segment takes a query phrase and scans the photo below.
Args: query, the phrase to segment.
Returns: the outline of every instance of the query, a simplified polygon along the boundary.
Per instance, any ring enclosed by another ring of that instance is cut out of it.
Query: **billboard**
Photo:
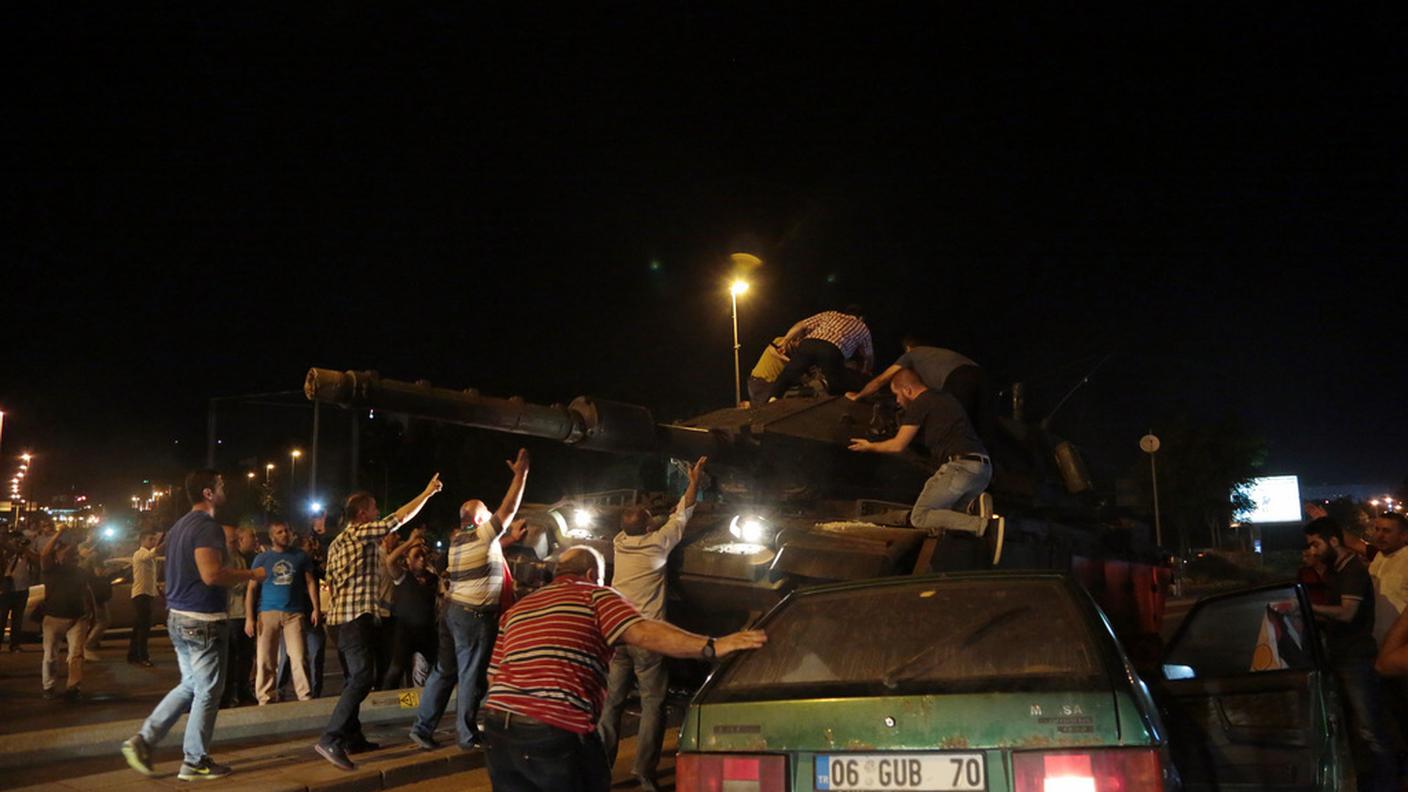
[[[1252,505],[1250,509],[1238,512],[1234,517],[1236,521],[1246,523],[1273,523],[1296,522],[1302,520],[1302,506],[1297,475],[1258,477],[1239,489],[1251,500]]]

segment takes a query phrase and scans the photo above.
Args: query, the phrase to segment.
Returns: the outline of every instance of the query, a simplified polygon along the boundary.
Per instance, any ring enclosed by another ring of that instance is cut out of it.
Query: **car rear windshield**
[[[1072,592],[1060,581],[974,579],[885,585],[796,596],[764,624],[769,638],[765,647],[740,657],[727,668],[708,694],[709,701],[860,695],[1107,688],[1099,640],[1073,600]]]

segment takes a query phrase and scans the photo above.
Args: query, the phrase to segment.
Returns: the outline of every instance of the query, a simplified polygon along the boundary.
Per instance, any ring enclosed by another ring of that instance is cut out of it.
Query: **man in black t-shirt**
[[[60,640],[66,640],[68,673],[64,697],[70,700],[78,700],[83,676],[84,646],[92,620],[93,601],[87,578],[78,566],[78,544],[63,539],[66,528],[60,525],[41,552],[40,559],[45,593],[43,627],[43,655],[41,676],[45,698],[53,698],[57,693],[57,651]]]
[[[1304,528],[1307,549],[1327,568],[1326,589],[1328,603],[1312,605],[1317,621],[1324,625],[1332,670],[1341,687],[1354,727],[1353,733],[1374,761],[1372,784],[1361,784],[1361,788],[1391,792],[1399,789],[1397,761],[1390,746],[1383,716],[1381,683],[1373,667],[1377,648],[1373,635],[1375,597],[1371,578],[1362,560],[1344,545],[1343,530],[1333,518],[1321,517],[1310,522]]]
[[[991,461],[962,406],[951,394],[927,388],[915,372],[903,368],[890,381],[890,386],[904,411],[897,434],[886,441],[873,442],[863,438],[852,438],[849,449],[856,452],[901,453],[917,438],[940,465],[921,491],[910,513],[910,524],[936,534],[944,530],[966,532],[987,539],[992,549],[992,564],[1000,559],[1005,520],[985,513],[975,515],[953,509],[965,506],[981,496],[993,477]]]

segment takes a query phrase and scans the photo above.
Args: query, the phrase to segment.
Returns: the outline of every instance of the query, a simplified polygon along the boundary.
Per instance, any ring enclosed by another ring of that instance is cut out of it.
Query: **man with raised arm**
[[[520,449],[515,460],[507,463],[513,477],[497,512],[490,513],[485,503],[474,498],[463,503],[459,511],[460,526],[451,536],[446,570],[449,586],[441,619],[436,664],[426,683],[409,738],[425,751],[439,747],[432,735],[445,711],[452,688],[457,688],[456,726],[458,746],[466,751],[482,742],[476,722],[484,675],[498,633],[499,605],[504,579],[503,545],[518,541],[524,535],[526,523],[513,521],[519,509],[530,464],[528,451]]]
[[[614,539],[614,569],[612,586],[647,618],[665,620],[666,566],[670,552],[679,544],[696,504],[699,481],[708,457],[700,457],[690,469],[688,484],[681,498],[667,519],[658,524],[645,506],[629,506],[621,516],[621,531]],[[659,792],[655,776],[665,729],[664,707],[668,681],[663,655],[643,648],[624,646],[617,648],[610,665],[606,703],[597,727],[609,766],[614,766],[619,740],[620,720],[633,680],[640,690],[641,711],[633,774],[644,792]]]
[[[421,493],[388,517],[380,519],[375,497],[362,490],[348,497],[344,510],[345,527],[327,548],[326,578],[331,588],[331,605],[324,615],[325,623],[336,632],[337,645],[347,663],[344,686],[325,733],[315,747],[316,751],[336,767],[349,771],[356,768],[347,753],[375,749],[363,733],[359,717],[360,705],[373,687],[373,639],[384,565],[381,547],[383,537],[417,515],[428,500],[443,488],[437,473]]]

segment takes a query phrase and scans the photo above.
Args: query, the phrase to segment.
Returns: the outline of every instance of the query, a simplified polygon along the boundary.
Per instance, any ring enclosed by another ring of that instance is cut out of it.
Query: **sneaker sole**
[[[182,772],[178,772],[177,779],[183,781],[207,781],[218,780],[229,777],[232,773],[214,774],[189,774]]]
[[[994,538],[994,546],[992,564],[995,568],[999,564],[1002,554],[1005,536],[1005,519],[997,519],[996,534]]]
[[[143,763],[135,749],[128,745],[124,744],[121,748],[121,752],[129,765],[132,769],[144,775],[149,776],[154,775],[154,771],[151,766]]]

